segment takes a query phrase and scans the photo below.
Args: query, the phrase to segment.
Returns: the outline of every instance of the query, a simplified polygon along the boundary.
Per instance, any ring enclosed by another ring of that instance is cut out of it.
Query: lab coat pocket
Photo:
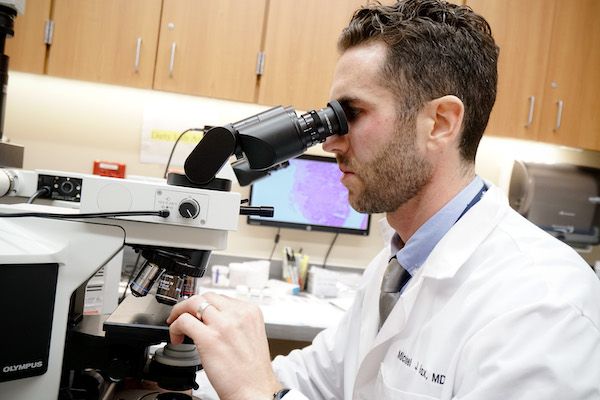
[[[375,392],[377,396],[375,398],[383,400],[437,400],[437,398],[426,395],[415,393],[406,392],[393,387],[386,380],[385,374],[383,370],[383,366],[381,366],[379,370],[376,382],[375,388]]]

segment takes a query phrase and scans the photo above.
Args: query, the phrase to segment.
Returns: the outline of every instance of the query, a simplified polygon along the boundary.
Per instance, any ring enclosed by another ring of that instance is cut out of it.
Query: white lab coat
[[[600,283],[587,264],[569,247],[539,229],[512,210],[500,189],[492,186],[478,203],[467,212],[442,239],[410,282],[379,332],[379,289],[390,251],[386,248],[374,259],[365,272],[365,280],[352,307],[338,325],[319,333],[311,346],[274,359],[274,369],[285,386],[297,389],[286,395],[285,399],[404,400],[450,399],[471,400],[600,400]]]

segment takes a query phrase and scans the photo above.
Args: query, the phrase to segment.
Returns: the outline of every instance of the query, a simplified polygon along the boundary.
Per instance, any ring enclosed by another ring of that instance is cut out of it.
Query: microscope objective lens
[[[183,289],[182,287],[181,296],[183,298],[187,298],[192,296],[196,293],[197,280],[195,277],[191,276],[186,276],[184,280]]]
[[[172,275],[168,273],[163,273],[159,281],[156,294],[156,298],[158,302],[169,305],[173,305],[177,303],[179,299],[184,283],[184,278],[180,276],[176,275]]]
[[[156,265],[147,261],[146,261],[142,268],[134,280],[131,282],[130,287],[132,294],[137,297],[142,297],[147,295],[151,288],[154,283],[159,276],[162,271],[162,269]]]

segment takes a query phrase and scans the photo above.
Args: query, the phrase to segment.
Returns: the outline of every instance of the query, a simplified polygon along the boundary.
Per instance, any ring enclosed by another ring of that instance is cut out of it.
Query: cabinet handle
[[[561,126],[563,109],[564,107],[564,101],[562,100],[558,100],[557,103],[557,108],[556,121],[554,130],[555,132],[559,130]]]
[[[140,58],[141,52],[142,38],[140,37],[138,37],[136,41],[136,50],[135,55],[134,70],[136,73],[139,72]]]
[[[45,21],[44,34],[44,44],[49,45],[53,44],[52,43],[54,27],[54,21],[52,20],[47,20]]]
[[[526,128],[530,127],[533,121],[534,112],[535,106],[535,96],[530,96],[529,99],[529,109],[528,113],[527,122],[525,125],[525,129]]]
[[[169,71],[169,77],[173,77],[174,62],[175,58],[176,44],[174,41],[171,46],[170,54]]]
[[[263,75],[264,71],[265,56],[265,52],[261,51],[259,51],[257,55],[256,71],[256,75],[261,76]]]

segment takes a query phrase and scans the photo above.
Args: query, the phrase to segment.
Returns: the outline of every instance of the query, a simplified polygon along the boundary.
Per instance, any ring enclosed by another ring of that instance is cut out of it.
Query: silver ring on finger
[[[215,306],[206,301],[202,301],[204,302],[201,302],[197,309],[197,312],[199,316],[199,319],[202,320],[202,318],[203,314],[208,307],[213,306],[213,307]]]

